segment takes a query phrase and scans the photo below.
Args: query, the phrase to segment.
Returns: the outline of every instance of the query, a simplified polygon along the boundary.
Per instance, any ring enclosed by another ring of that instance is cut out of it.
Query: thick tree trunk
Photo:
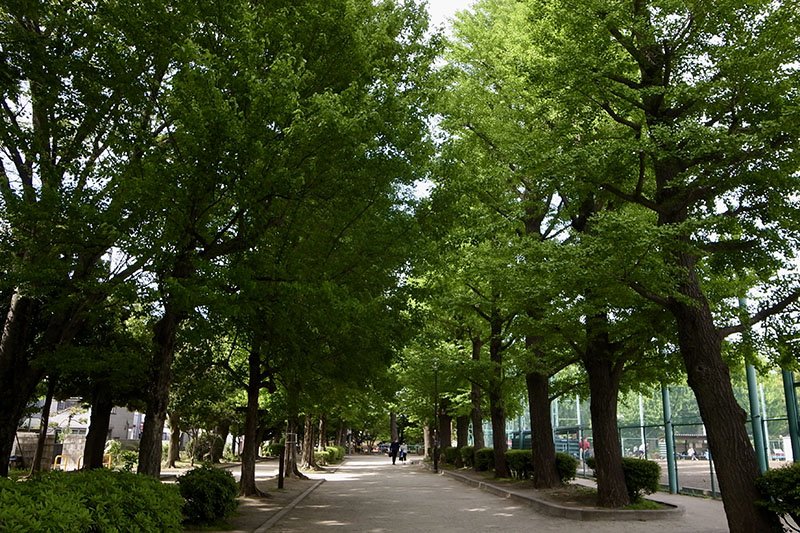
[[[590,407],[594,442],[597,465],[596,471],[598,494],[598,504],[603,507],[622,507],[630,503],[622,467],[622,455],[618,435],[617,407],[619,386],[625,362],[616,355],[609,336],[609,322],[607,313],[599,312],[586,320],[586,334],[587,342],[583,363],[588,376],[590,392]],[[587,293],[587,299],[592,299],[591,295]]]
[[[315,459],[315,444],[314,419],[312,415],[306,415],[304,425],[304,432],[302,452],[302,464],[304,469],[319,470],[320,468]]]
[[[423,435],[424,457],[427,459],[432,460],[433,457],[432,452],[432,445],[431,430],[430,426],[426,425],[423,428]]]
[[[469,420],[469,415],[462,415],[457,417],[456,418],[456,445],[458,449],[468,446]]]
[[[56,384],[56,379],[51,375],[48,380],[48,387],[44,404],[42,409],[39,435],[37,441],[37,445],[31,468],[31,474],[41,471],[41,466],[48,429],[50,412]]]
[[[322,414],[319,419],[318,449],[325,450],[327,447],[328,442],[327,439],[327,432],[326,415]]]
[[[256,438],[258,422],[259,398],[262,380],[261,375],[261,353],[260,348],[255,341],[248,354],[249,376],[247,387],[247,403],[246,410],[244,444],[241,459],[240,496],[263,496],[262,492],[257,488],[255,478],[255,469],[257,446]]]
[[[437,425],[439,440],[439,447],[442,449],[452,447],[452,417],[448,412],[450,402],[448,398],[442,398],[439,404],[439,409]]]
[[[231,424],[230,421],[225,419],[217,422],[214,432],[215,437],[212,443],[211,452],[211,460],[215,463],[220,463],[224,453],[225,443],[230,432],[230,428]],[[262,439],[258,439],[260,443]]]
[[[297,415],[290,415],[287,428],[286,458],[285,463],[285,477],[295,477],[299,479],[309,479],[299,470],[297,458],[297,430],[298,426],[297,419]],[[290,434],[294,440],[290,442],[289,440]]]
[[[755,485],[759,472],[757,460],[746,429],[746,414],[737,402],[733,393],[729,368],[722,359],[721,350],[722,339],[715,326],[712,314],[696,277],[693,260],[683,257],[683,262],[690,277],[681,288],[681,292],[690,298],[694,305],[678,301],[672,302],[671,309],[677,321],[679,343],[688,376],[688,384],[694,391],[702,419],[705,425],[711,456],[714,461],[730,532],[780,531],[778,517],[756,504],[761,497]]]
[[[397,416],[395,412],[390,412],[390,434],[392,442],[398,441],[399,435],[398,437]]]
[[[502,348],[502,324],[495,309],[491,324],[492,334],[490,342],[490,357],[492,364],[492,374],[490,380],[491,384],[489,390],[490,412],[492,428],[492,437],[495,467],[495,476],[499,478],[506,478],[511,476],[507,465],[506,452],[508,448],[506,432],[506,414],[503,397]]]
[[[103,467],[103,458],[105,449],[105,445],[108,437],[110,421],[110,416],[114,406],[110,393],[106,391],[96,391],[91,406],[90,424],[86,439],[83,458],[83,468],[88,469],[97,469]]]
[[[470,417],[473,431],[473,446],[477,449],[485,448],[485,440],[483,428],[482,393],[481,387],[474,381],[471,384],[471,391],[470,395],[471,407]],[[480,361],[480,355],[483,342],[478,338],[472,338],[472,361]]]
[[[171,368],[174,357],[175,341],[178,327],[182,319],[182,315],[178,313],[173,304],[168,301],[165,307],[164,315],[157,323],[154,330],[154,355],[151,363],[146,415],[140,439],[138,473],[152,476],[157,478],[160,474],[162,447],[162,437],[169,398],[169,390],[171,382]]]
[[[533,469],[531,480],[535,488],[552,488],[560,485],[561,481],[556,466],[556,455],[550,411],[549,384],[549,376],[534,372],[526,373],[526,380],[531,426],[531,449]]]
[[[19,422],[27,405],[45,372],[31,366],[26,350],[31,319],[35,308],[35,301],[15,293],[12,297],[3,327],[2,335],[0,339],[0,476],[7,477],[9,463]]]
[[[170,438],[168,450],[168,455],[166,465],[169,468],[176,468],[176,463],[180,457],[180,437],[181,433],[180,418],[176,412],[170,412],[169,416]]]

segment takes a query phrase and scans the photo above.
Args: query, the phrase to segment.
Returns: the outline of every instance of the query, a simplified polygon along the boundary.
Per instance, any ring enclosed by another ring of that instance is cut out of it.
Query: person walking
[[[390,446],[390,455],[392,459],[392,464],[396,464],[396,460],[399,452],[400,447],[400,443],[397,441],[393,441]]]
[[[406,461],[408,449],[407,445],[404,443],[400,445],[399,453],[399,457],[402,463],[405,463]]]

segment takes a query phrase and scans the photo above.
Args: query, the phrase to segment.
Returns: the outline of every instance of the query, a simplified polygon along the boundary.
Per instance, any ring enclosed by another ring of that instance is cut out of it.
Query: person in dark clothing
[[[390,446],[390,450],[389,450],[391,458],[392,458],[392,464],[396,464],[396,461],[400,447],[400,445],[398,441],[393,441]]]

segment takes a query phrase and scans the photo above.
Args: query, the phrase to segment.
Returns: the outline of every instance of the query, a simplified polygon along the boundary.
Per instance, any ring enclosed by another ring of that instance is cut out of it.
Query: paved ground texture
[[[722,533],[728,531],[721,502],[704,498],[663,494],[658,494],[656,499],[682,507],[684,513],[673,513],[670,517],[652,521],[618,520],[585,521],[555,517],[538,512],[525,501],[524,495],[512,498],[488,492],[450,476],[434,474],[421,465],[401,464],[394,465],[384,456],[351,456],[337,470],[309,475],[314,480],[326,479],[300,500],[296,498],[292,507],[280,513],[262,515],[264,523],[252,531],[313,532],[357,531],[362,532],[429,532],[496,531],[501,532],[538,531],[590,531],[599,533],[658,532]],[[525,493],[524,485],[514,491]]]

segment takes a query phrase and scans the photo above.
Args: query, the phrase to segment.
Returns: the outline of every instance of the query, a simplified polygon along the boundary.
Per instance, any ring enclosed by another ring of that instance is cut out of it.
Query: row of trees
[[[510,401],[523,379],[530,404],[535,486],[557,484],[549,404],[554,397],[581,389],[590,400],[600,505],[619,506],[627,504],[617,427],[617,400],[621,391],[688,380],[706,428],[731,531],[767,531],[776,526],[776,518],[756,505],[758,466],[731,383],[731,370],[749,363],[795,369],[797,362],[790,349],[800,291],[795,266],[798,234],[798,101],[800,53],[798,11],[789,3],[728,0],[711,4],[653,0],[588,2],[483,0],[456,21],[437,105],[441,138],[430,201],[432,248],[418,280],[430,293],[426,334],[407,355],[426,363],[406,384],[410,393],[430,371],[430,353],[462,381],[453,382],[449,395],[460,400],[451,415],[476,414],[481,393],[488,398],[497,475],[505,476],[505,422]],[[416,394],[430,394],[430,379]],[[759,361],[752,346],[767,357]]]
[[[146,411],[139,452],[139,473],[160,474],[162,430],[169,411],[175,428],[193,423],[214,404],[221,435],[232,411],[244,419],[243,493],[255,492],[254,465],[263,391],[274,393],[293,431],[301,412],[358,417],[372,395],[383,392],[388,362],[407,334],[406,294],[396,281],[406,268],[420,230],[413,218],[411,186],[424,175],[431,150],[427,132],[428,80],[435,47],[425,38],[425,14],[412,2],[334,1],[270,2],[199,0],[62,2],[41,0],[0,3],[0,125],[2,222],[0,256],[3,328],[0,340],[0,475],[6,475],[16,430],[25,408],[47,382],[51,394],[76,394],[92,404],[92,424],[87,441],[86,467],[99,466],[113,404],[135,404]]]
[[[793,318],[800,292],[793,267],[798,235],[797,112],[800,13],[782,2],[724,0],[711,5],[660,0],[569,2],[558,0],[483,0],[458,20],[441,68],[434,69],[438,39],[428,35],[424,13],[413,1],[220,1],[2,2],[0,36],[2,242],[0,246],[4,322],[0,342],[0,474],[4,474],[21,413],[46,381],[51,394],[79,394],[94,404],[86,465],[95,465],[110,405],[140,401],[147,414],[138,457],[141,474],[159,474],[162,430],[168,413],[173,427],[206,425],[222,436],[234,417],[244,426],[242,492],[255,493],[254,464],[259,437],[282,426],[295,435],[302,416],[346,422],[393,407],[427,420],[432,386],[448,393],[435,414],[443,441],[455,416],[459,445],[471,418],[477,446],[484,413],[491,419],[497,474],[505,475],[505,423],[512,397],[527,394],[533,431],[534,485],[558,484],[549,407],[552,398],[581,389],[590,401],[601,505],[627,504],[616,425],[619,391],[688,379],[706,427],[732,532],[768,530],[777,519],[755,505],[758,468],[731,385],[730,366],[753,361],[753,343],[763,344],[772,364],[792,369]],[[432,196],[418,204],[412,186],[426,177],[433,182]],[[404,388],[396,403],[385,399],[398,377]],[[404,346],[392,374],[386,368]]]

